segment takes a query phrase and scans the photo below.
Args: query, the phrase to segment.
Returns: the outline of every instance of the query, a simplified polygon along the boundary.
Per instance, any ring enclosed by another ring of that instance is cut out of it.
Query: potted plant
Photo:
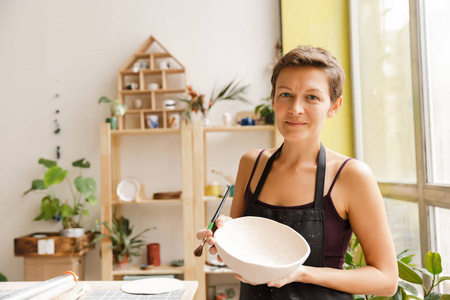
[[[203,113],[204,121],[206,125],[209,125],[209,120],[207,115],[209,111],[213,106],[217,102],[226,100],[230,101],[235,100],[245,102],[250,102],[244,97],[248,90],[249,85],[242,85],[234,80],[230,82],[217,92],[214,88],[208,101],[205,107],[205,95],[203,94],[198,95],[197,92],[193,91],[192,86],[188,86],[188,95],[191,97],[188,99],[182,98],[176,99],[186,103],[186,107],[182,113],[182,117],[188,124],[191,120],[191,114],[199,112]]]
[[[109,249],[111,249],[113,253],[113,257],[115,268],[123,269],[127,267],[131,256],[140,256],[139,248],[144,245],[144,241],[140,237],[146,232],[156,227],[146,229],[133,237],[131,236],[133,230],[128,219],[124,217],[117,218],[114,212],[112,223],[105,222],[101,223],[97,223],[97,228],[103,224],[109,233],[104,234],[100,234],[98,229],[96,231],[97,235],[90,244],[94,243],[104,238],[108,238],[111,242]]]
[[[84,177],[80,175],[76,177],[72,184],[68,177],[69,172],[63,168],[59,167],[55,161],[40,158],[38,162],[46,168],[43,179],[36,179],[32,181],[31,188],[24,193],[24,196],[30,192],[43,192],[44,196],[41,201],[40,213],[34,220],[47,220],[61,221],[63,226],[61,233],[62,236],[73,236],[77,237],[84,235],[83,221],[83,217],[88,216],[89,212],[88,207],[97,204],[97,197],[95,196],[96,188],[96,183],[94,179],[90,177]],[[66,198],[63,202],[56,194],[54,190],[55,186],[62,183],[65,179],[71,194],[71,203]],[[72,166],[82,170],[90,167],[90,163],[83,159],[72,162]]]
[[[127,105],[120,103],[117,99],[113,101],[107,97],[103,96],[99,98],[98,103],[106,103],[110,104],[110,107],[111,117],[107,118],[106,121],[107,122],[111,124],[111,129],[113,130],[117,129],[118,125],[118,118],[122,116],[126,113],[127,109]]]
[[[450,295],[437,292],[432,292],[434,288],[444,281],[450,280],[450,276],[445,276],[437,277],[442,271],[441,258],[439,253],[428,251],[425,255],[423,261],[425,268],[418,268],[411,262],[414,254],[409,254],[409,250],[406,250],[397,255],[397,261],[399,276],[398,288],[396,294],[391,297],[379,297],[371,295],[354,295],[353,298],[358,300],[373,299],[371,300],[382,299],[386,300],[393,299],[408,299],[427,300],[450,299]],[[355,269],[366,265],[364,254],[358,240],[353,234],[351,242],[345,256],[345,269]],[[421,276],[424,275],[431,278],[431,286],[427,289]],[[419,298],[417,289],[413,284],[421,286],[423,293],[423,298]]]
[[[274,124],[274,113],[272,105],[271,99],[272,98],[269,97],[261,99],[264,103],[260,104],[255,107],[255,113],[257,116],[259,112],[260,118],[264,118],[266,124]]]

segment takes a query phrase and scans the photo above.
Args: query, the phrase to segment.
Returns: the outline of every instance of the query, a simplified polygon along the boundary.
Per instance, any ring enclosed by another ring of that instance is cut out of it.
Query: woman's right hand
[[[207,237],[206,243],[211,246],[209,249],[209,253],[213,255],[217,254],[217,250],[215,246],[216,241],[211,230],[205,228],[199,231],[198,231],[196,235],[197,239],[202,240]],[[225,222],[231,220],[232,218],[228,216],[222,215],[220,215],[215,222],[215,227],[219,228],[222,227]],[[218,255],[217,258],[220,262],[222,261]]]

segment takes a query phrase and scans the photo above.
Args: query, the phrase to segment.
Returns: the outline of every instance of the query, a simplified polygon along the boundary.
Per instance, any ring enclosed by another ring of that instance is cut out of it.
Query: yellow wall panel
[[[349,156],[354,156],[353,122],[352,111],[351,76],[350,33],[349,5],[347,0],[281,0],[281,8],[283,51],[285,53],[299,45],[308,45],[325,48],[330,51],[339,61],[343,67],[346,75],[346,78],[343,95],[343,105],[338,115],[333,118],[326,121],[322,132],[321,138],[324,145],[336,151]]]

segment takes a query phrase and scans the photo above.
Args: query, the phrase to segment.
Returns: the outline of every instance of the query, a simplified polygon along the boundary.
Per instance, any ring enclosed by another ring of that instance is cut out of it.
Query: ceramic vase
[[[60,236],[69,237],[80,237],[84,235],[85,233],[85,229],[83,228],[69,228],[67,229],[62,229],[60,233],[62,235]]]
[[[111,126],[111,130],[116,130],[118,126],[118,118],[114,117],[111,117],[106,119],[106,122],[110,123]]]

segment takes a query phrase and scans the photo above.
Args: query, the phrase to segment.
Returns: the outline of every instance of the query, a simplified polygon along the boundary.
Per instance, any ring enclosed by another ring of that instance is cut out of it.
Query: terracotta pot
[[[128,267],[128,255],[125,254],[121,262],[119,262],[119,260],[118,256],[114,256],[114,269],[127,269]]]

